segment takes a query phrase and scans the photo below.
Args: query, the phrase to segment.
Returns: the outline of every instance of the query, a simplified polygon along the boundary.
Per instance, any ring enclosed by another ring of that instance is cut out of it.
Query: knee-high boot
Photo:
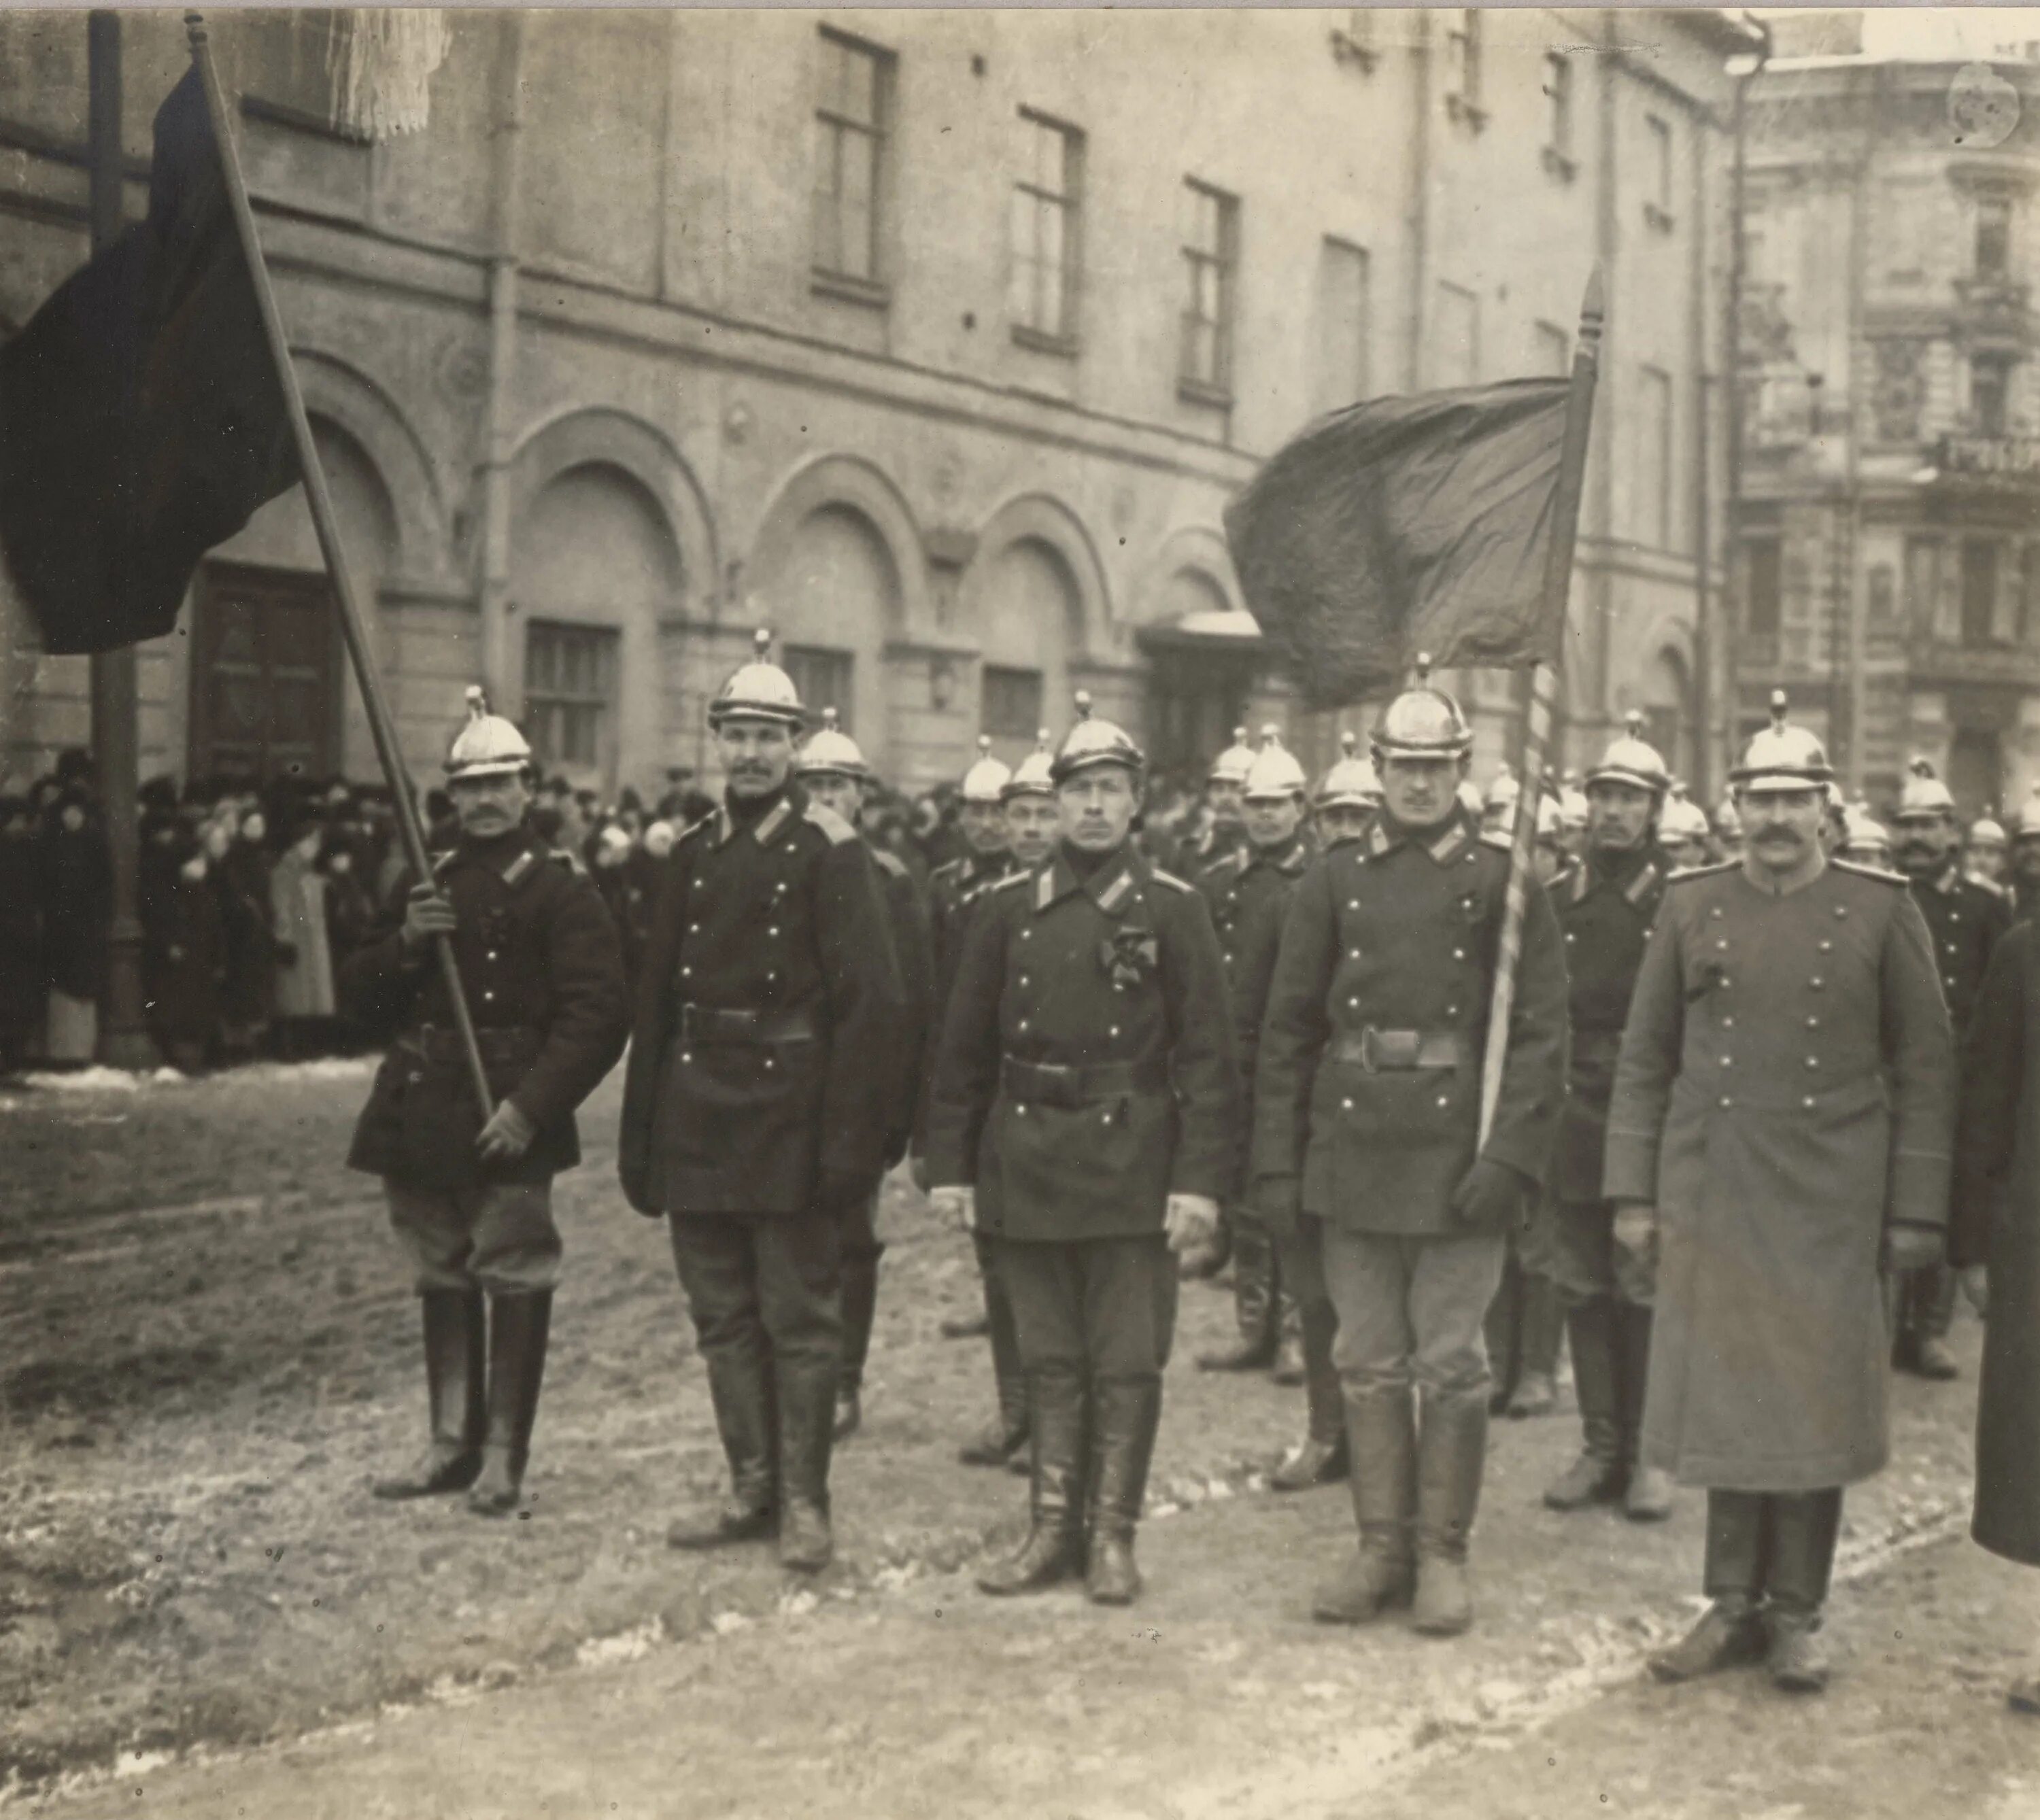
[[[1261,1369],[1272,1363],[1276,1353],[1279,1315],[1276,1251],[1269,1234],[1256,1223],[1244,1217],[1235,1216],[1232,1246],[1235,1274],[1235,1301],[1239,1339],[1232,1345],[1198,1355],[1196,1363],[1203,1370],[1232,1371]]]
[[[1307,1428],[1305,1438],[1269,1476],[1271,1489],[1290,1492],[1336,1481],[1347,1476],[1350,1456],[1345,1393],[1330,1355],[1338,1324],[1336,1309],[1328,1301],[1303,1304],[1299,1311],[1307,1400]]]
[[[430,1437],[424,1457],[406,1473],[377,1481],[373,1495],[386,1500],[398,1500],[461,1491],[472,1485],[482,1469],[482,1447],[487,1419],[486,1324],[483,1297],[478,1290],[429,1290],[421,1295]]]
[[[1526,1268],[1522,1277],[1519,1371],[1517,1381],[1505,1408],[1511,1418],[1529,1418],[1549,1413],[1556,1404],[1556,1374],[1559,1351],[1565,1335],[1565,1313],[1556,1286],[1549,1278]]]
[[[828,1567],[834,1552],[830,1519],[829,1476],[835,1427],[836,1365],[832,1360],[789,1362],[784,1355],[775,1353],[775,1390],[778,1411],[779,1518],[778,1555],[782,1567],[813,1573]]]
[[[721,1348],[704,1355],[711,1401],[730,1473],[730,1491],[706,1507],[684,1513],[668,1529],[667,1543],[677,1549],[698,1550],[755,1539],[771,1534],[778,1518],[779,1475],[778,1419],[771,1356],[763,1342],[743,1350]]]
[[[1358,1544],[1342,1569],[1320,1585],[1314,1596],[1313,1616],[1322,1622],[1354,1624],[1367,1622],[1383,1609],[1410,1601],[1414,1572],[1414,1528],[1417,1513],[1417,1442],[1413,1393],[1406,1387],[1394,1389],[1343,1390],[1344,1415],[1352,1466],[1350,1488]]]
[[[853,1434],[861,1424],[861,1390],[873,1328],[881,1248],[868,1252],[846,1253],[842,1256],[840,1276],[843,1323],[842,1358],[835,1400],[834,1438],[839,1442]]]
[[[1089,1397],[1084,1380],[1074,1370],[1041,1369],[1028,1374],[1032,1463],[1030,1530],[1013,1554],[987,1567],[976,1576],[979,1587],[988,1594],[1003,1596],[1031,1591],[1056,1583],[1078,1569],[1083,1555]]]
[[[998,1412],[989,1425],[958,1452],[964,1464],[995,1467],[1009,1463],[1025,1445],[1029,1434],[1028,1384],[1020,1362],[1017,1329],[1010,1297],[997,1275],[995,1259],[984,1259],[985,1304]]]
[[[1425,1635],[1450,1636],[1466,1631],[1473,1620],[1466,1564],[1483,1479],[1489,1415],[1488,1403],[1483,1395],[1426,1395],[1422,1400],[1418,1446],[1417,1584],[1412,1610],[1412,1627]]]
[[[1568,1470],[1544,1492],[1544,1503],[1554,1510],[1572,1510],[1620,1497],[1627,1483],[1627,1457],[1623,1451],[1618,1375],[1619,1369],[1615,1303],[1608,1295],[1597,1295],[1574,1302],[1566,1317],[1583,1441],[1582,1451]]]
[[[1641,1458],[1641,1435],[1646,1395],[1653,1321],[1652,1308],[1617,1299],[1613,1306],[1617,1374],[1617,1405],[1621,1428],[1622,1456],[1629,1468],[1624,1510],[1631,1521],[1660,1522],[1671,1516],[1674,1499],[1673,1481],[1662,1469],[1644,1464]]]
[[[489,1303],[488,1412],[481,1472],[469,1495],[469,1507],[478,1514],[506,1515],[517,1507],[528,1457],[548,1346],[552,1291],[547,1290],[491,1295]]]
[[[1094,1382],[1093,1497],[1087,1576],[1087,1594],[1093,1603],[1121,1606],[1132,1603],[1140,1590],[1141,1579],[1135,1559],[1134,1544],[1160,1418],[1163,1389],[1159,1376],[1151,1378],[1098,1380]]]

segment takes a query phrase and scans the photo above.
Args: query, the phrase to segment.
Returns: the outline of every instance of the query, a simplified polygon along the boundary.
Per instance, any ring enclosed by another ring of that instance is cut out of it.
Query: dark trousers
[[[840,1228],[841,1381],[847,1390],[860,1389],[869,1354],[875,1315],[879,1262],[886,1248],[876,1235],[876,1222],[882,1186],[866,1199],[858,1201],[844,1211]]]
[[[1177,1265],[1162,1233],[1064,1242],[995,1241],[996,1268],[1012,1304],[1022,1366],[1030,1374],[1045,1370],[1069,1372],[1090,1380],[1159,1380],[1172,1347],[1178,1301]]]
[[[1704,1590],[1711,1598],[1762,1602],[1804,1617],[1817,1615],[1828,1597],[1842,1508],[1843,1491],[1834,1488],[1806,1493],[1787,1494],[1715,1490],[1708,1491]]]

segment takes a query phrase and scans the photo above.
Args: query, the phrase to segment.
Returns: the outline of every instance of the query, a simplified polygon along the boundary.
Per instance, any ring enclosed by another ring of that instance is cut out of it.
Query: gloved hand
[[[844,1214],[870,1198],[877,1185],[867,1174],[824,1165],[817,1186],[817,1203],[820,1210],[833,1214]]]
[[[932,1209],[941,1217],[953,1222],[965,1231],[974,1233],[976,1229],[976,1221],[974,1187],[965,1184],[937,1187],[928,1191]]]
[[[1528,1184],[1525,1177],[1510,1166],[1485,1157],[1476,1158],[1452,1195],[1452,1208],[1462,1225],[1471,1230],[1497,1235],[1506,1233],[1519,1221],[1524,1203]]]
[[[1218,1228],[1219,1207],[1212,1197],[1191,1194],[1172,1194],[1168,1196],[1165,1214],[1165,1229],[1170,1250],[1179,1256],[1205,1249],[1215,1242]]]
[[[421,952],[436,936],[452,934],[456,926],[456,916],[451,902],[431,883],[413,886],[408,895],[401,937],[406,949],[414,954]]]
[[[1945,1237],[1940,1228],[1896,1220],[1885,1231],[1883,1247],[1883,1268],[1895,1274],[1937,1267],[1945,1257]]]
[[[1625,1202],[1617,1206],[1613,1217],[1612,1237],[1615,1245],[1627,1255],[1644,1263],[1652,1261],[1656,1248],[1658,1222],[1656,1208],[1649,1203]]]
[[[505,1099],[497,1108],[476,1138],[476,1149],[482,1162],[489,1164],[514,1162],[527,1151],[536,1137],[535,1129],[512,1100]]]
[[[1988,1266],[1978,1264],[1966,1267],[1960,1271],[1959,1280],[1962,1292],[1980,1318],[1988,1319]]]

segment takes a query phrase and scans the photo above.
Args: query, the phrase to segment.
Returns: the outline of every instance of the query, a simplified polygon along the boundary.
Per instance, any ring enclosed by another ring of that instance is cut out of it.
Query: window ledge
[[[1578,168],[1577,161],[1548,143],[1542,149],[1541,158],[1544,169],[1559,180],[1570,184],[1576,179]]]
[[[1067,359],[1075,359],[1079,351],[1079,344],[1075,336],[1049,333],[1024,324],[1014,323],[1011,329],[1011,338],[1014,344],[1035,351]]]
[[[1342,66],[1349,63],[1357,65],[1363,74],[1372,73],[1379,61],[1379,53],[1374,49],[1360,42],[1344,30],[1334,28],[1330,34],[1334,62]]]
[[[1230,409],[1234,401],[1229,388],[1188,376],[1178,376],[1178,396],[1183,401],[1205,406]]]
[[[882,283],[818,267],[811,271],[811,293],[877,310],[889,308],[890,287]]]
[[[1490,117],[1488,111],[1459,93],[1452,93],[1444,97],[1444,108],[1448,118],[1478,135],[1485,127]]]
[[[1665,234],[1671,234],[1676,225],[1675,217],[1654,203],[1646,202],[1644,206],[1644,218],[1647,226],[1654,231]]]
[[[343,127],[325,118],[306,109],[253,94],[244,94],[240,99],[240,109],[245,117],[365,149],[373,142],[372,133]]]

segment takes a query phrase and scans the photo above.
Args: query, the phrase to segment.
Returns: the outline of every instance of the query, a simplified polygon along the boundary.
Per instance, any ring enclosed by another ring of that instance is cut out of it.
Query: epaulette
[[[1481,844],[1505,853],[1513,852],[1513,836],[1499,831],[1483,831],[1478,836]]]
[[[458,857],[458,849],[451,848],[432,860],[431,870],[434,877],[441,877]]]
[[[1013,887],[1026,883],[1033,875],[1030,868],[1016,871],[976,887],[970,895],[973,897],[985,893]]]
[[[803,811],[805,819],[823,832],[832,845],[839,845],[859,839],[857,832],[846,819],[825,805],[809,800]]]
[[[895,854],[886,849],[874,847],[872,850],[873,858],[881,868],[895,877],[906,876],[908,869],[904,862]]]
[[[1829,862],[1841,871],[1886,884],[1909,888],[1910,880],[1903,874],[1852,861],[1834,857]]]
[[[717,819],[717,811],[711,811],[682,830],[674,842],[676,847],[710,827]]]
[[[1159,868],[1150,868],[1150,876],[1153,881],[1178,893],[1193,894],[1195,888],[1193,885]]]
[[[984,880],[965,891],[960,895],[957,901],[961,906],[968,906],[993,891],[1014,882],[1025,875],[1015,874],[994,880]]]
[[[578,854],[571,852],[555,849],[546,856],[553,861],[565,868],[571,875],[584,877],[588,876],[588,868]]]
[[[1728,859],[1692,868],[1675,869],[1668,874],[1666,883],[1682,883],[1703,878],[1717,876],[1739,868],[1743,862],[1737,859]]]

